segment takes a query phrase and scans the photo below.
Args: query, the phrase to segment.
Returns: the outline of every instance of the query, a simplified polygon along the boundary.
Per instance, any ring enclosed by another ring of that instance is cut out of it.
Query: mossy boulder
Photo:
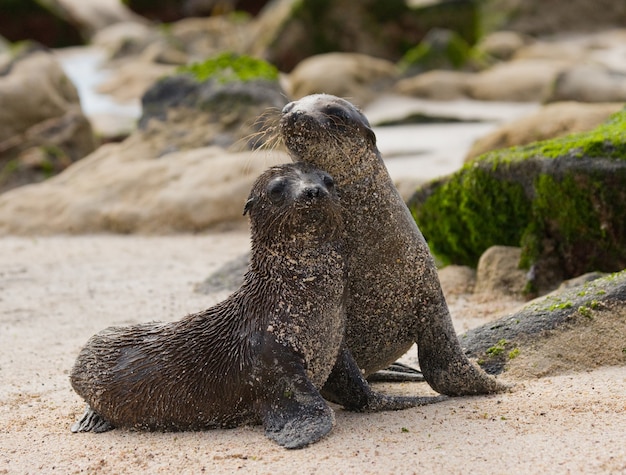
[[[263,144],[263,134],[258,134],[264,127],[263,119],[268,109],[279,110],[288,102],[278,80],[278,70],[262,60],[230,53],[223,53],[202,63],[181,67],[176,74],[163,78],[151,87],[142,98],[143,112],[139,122],[140,129],[146,133],[157,133],[175,136],[173,142],[183,146],[180,134],[195,137],[184,149],[212,145],[228,147],[243,139],[247,139],[249,147],[254,148]]]
[[[517,312],[469,331],[461,336],[460,341],[468,356],[475,359],[489,373],[498,374],[504,371],[518,377],[535,377],[552,375],[566,371],[582,371],[610,365],[626,365],[626,284],[626,270],[587,282],[581,285],[560,289],[549,295],[531,302]]]
[[[487,153],[468,163],[455,174],[430,183],[418,190],[409,201],[409,206],[433,252],[442,262],[475,266],[484,250],[494,245],[522,246],[521,268],[531,269],[531,283],[539,289],[548,288],[557,281],[595,270],[613,272],[626,268],[626,109],[612,116],[610,120],[592,131]]]

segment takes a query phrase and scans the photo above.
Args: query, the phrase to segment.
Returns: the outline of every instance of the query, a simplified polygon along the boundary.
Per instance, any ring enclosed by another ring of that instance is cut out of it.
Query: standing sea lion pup
[[[338,197],[331,176],[306,164],[290,164],[272,168],[258,178],[243,211],[250,214],[252,238],[251,262],[242,286],[226,300],[209,309],[170,323],[150,323],[106,329],[92,337],[80,352],[71,374],[71,385],[89,406],[84,416],[71,427],[73,432],[102,432],[115,427],[163,431],[195,430],[263,423],[267,437],[288,448],[300,448],[318,440],[330,431],[334,422],[334,413],[318,393],[335,364],[342,345],[345,324],[344,287],[346,276],[343,253],[342,218]],[[373,393],[358,370],[350,383],[350,409],[398,409],[437,400],[433,398],[392,398]]]
[[[433,258],[423,237],[409,211],[392,182],[376,145],[376,138],[365,116],[349,102],[331,95],[320,94],[308,96],[284,106],[279,124],[280,134],[294,162],[310,163],[330,173],[341,191],[342,202],[346,232],[346,258],[349,269],[346,334],[346,344],[365,376],[387,367],[417,342],[420,367],[426,381],[438,392],[449,395],[479,394],[495,392],[506,388],[469,361],[460,347],[442,291]],[[344,364],[340,359],[322,392],[328,399],[342,402]]]

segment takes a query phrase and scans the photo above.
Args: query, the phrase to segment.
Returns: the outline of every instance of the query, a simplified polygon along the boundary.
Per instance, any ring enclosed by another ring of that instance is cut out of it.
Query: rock
[[[626,72],[620,72],[612,71],[604,67],[592,65],[580,65],[561,72],[557,76],[552,90],[547,100],[552,102],[559,101],[604,102],[621,101],[626,103]]]
[[[513,60],[562,60],[569,61],[573,64],[585,61],[590,53],[588,45],[583,42],[562,40],[560,41],[535,41],[517,50],[513,56]]]
[[[470,267],[466,266],[449,265],[437,270],[444,294],[448,298],[449,296],[458,295],[469,294],[473,292],[476,284],[476,271]]]
[[[99,85],[98,92],[111,95],[120,102],[126,102],[141,97],[153,83],[165,76],[172,74],[178,66],[197,61],[203,61],[225,51],[238,54],[243,51],[247,28],[247,20],[240,20],[223,17],[213,18],[193,18],[185,19],[170,25],[168,29],[143,28],[134,24],[125,23],[107,28],[96,36],[97,43],[108,50],[110,59],[105,67],[114,73],[110,78]]]
[[[477,74],[470,79],[468,86],[468,94],[471,98],[479,100],[496,101],[543,102],[549,96],[553,84],[559,73],[570,66],[570,62],[559,60],[536,60],[519,60],[498,64],[487,70]]]
[[[110,95],[118,101],[123,103],[135,100],[143,96],[148,89],[158,80],[175,72],[176,66],[169,64],[160,64],[149,61],[131,61],[116,68],[115,74],[109,79],[101,83],[97,88],[98,93]]]
[[[179,45],[192,61],[202,61],[209,57],[214,56],[225,51],[243,54],[246,50],[246,39],[250,35],[251,25],[250,19],[245,17],[218,16],[207,18],[192,18],[184,19],[172,24],[166,36],[167,43]]]
[[[498,374],[504,371],[512,377],[523,378],[549,376],[565,372],[576,372],[589,370],[603,366],[626,365],[626,345],[624,339],[626,332],[626,270],[581,285],[558,291],[528,304],[520,311],[465,333],[460,339],[467,355],[478,360],[479,364],[489,373]]]
[[[522,246],[521,268],[530,269],[529,277],[534,291],[546,291],[562,280],[591,271],[613,272],[626,267],[626,134],[626,111],[622,110],[595,130],[525,146],[491,152],[467,164],[456,173],[431,183],[418,190],[409,201],[409,205],[433,252],[444,262],[474,266],[484,251],[493,245]]]
[[[264,144],[265,134],[259,134],[265,127],[266,112],[270,110],[279,111],[286,105],[287,99],[278,82],[278,71],[267,63],[245,56],[237,56],[226,53],[209,60],[188,67],[175,75],[161,79],[142,98],[143,113],[138,125],[146,135],[153,136],[161,142],[163,149],[160,153],[212,144],[227,148],[237,143],[243,148],[256,148]]]
[[[519,268],[519,264],[521,256],[521,248],[509,246],[492,246],[483,253],[478,262],[476,273],[476,284],[474,289],[475,293],[494,293],[513,296],[522,296],[527,284],[527,271]]]
[[[5,74],[0,76],[0,168],[0,192],[28,183],[40,181],[60,171],[93,151],[97,145],[91,126],[83,114],[76,89],[64,73],[54,56],[48,52],[36,49],[27,51],[13,60],[5,70]]]
[[[450,100],[459,99],[467,96],[469,88],[469,83],[474,74],[465,72],[438,70],[430,71],[398,81],[394,87],[394,92],[399,94],[418,97],[435,100]]]
[[[160,234],[179,232],[197,232],[237,220],[242,222],[243,205],[255,178],[268,166],[289,161],[287,156],[275,151],[271,157],[262,156],[257,152],[228,153],[219,147],[199,148],[156,157],[154,146],[146,139],[135,135],[120,144],[104,145],[91,155],[45,182],[16,189],[0,195],[0,234],[35,235],[97,233],[103,232]]]
[[[60,17],[77,26],[86,38],[89,38],[99,30],[118,22],[146,22],[143,18],[135,14],[124,5],[124,3],[118,0],[90,0],[88,3],[83,0],[48,0],[45,2],[41,2]]]
[[[250,260],[250,254],[246,253],[238,258],[228,262],[214,272],[206,279],[202,282],[196,285],[194,291],[205,294],[214,294],[218,292],[225,291],[232,292],[240,287],[243,282],[244,275],[248,268]]]
[[[105,49],[111,59],[117,59],[129,56],[136,56],[145,50],[147,46],[155,42],[160,41],[162,37],[155,28],[144,23],[134,22],[119,22],[103,28],[96,32],[91,39],[91,45]]]
[[[287,101],[278,84],[277,71],[266,63],[250,58],[226,55],[189,68],[172,77],[163,79],[153,86],[143,98],[144,110],[139,129],[122,143],[102,146],[88,157],[46,182],[12,191],[0,196],[0,234],[90,233],[95,232],[146,233],[195,232],[235,220],[242,220],[242,207],[253,181],[268,165],[289,161],[287,155],[275,150],[270,157],[257,152],[229,153],[222,148],[238,143],[241,149],[261,146],[266,136],[254,133],[261,124],[257,117],[269,107],[280,110]],[[267,79],[273,73],[274,80]]]
[[[533,41],[531,37],[512,31],[495,31],[482,38],[476,46],[476,49],[491,57],[501,61],[506,61],[511,59],[515,54],[519,50]]]
[[[517,145],[525,145],[537,141],[554,138],[568,134],[589,131],[607,120],[611,114],[616,113],[624,107],[624,103],[607,103],[589,104],[574,102],[561,102],[548,104],[535,113],[504,125],[493,132],[477,140],[472,146],[465,159],[467,162],[487,152]]]
[[[477,36],[477,6],[473,1],[430,2],[413,6],[403,0],[364,0],[357,2],[350,0],[339,0],[321,3],[317,0],[273,0],[260,14],[251,33],[248,54],[264,57],[282,71],[289,72],[300,62],[309,56],[332,52],[350,52],[364,54],[396,62],[413,46],[418,44],[428,31],[436,27],[449,29],[457,33],[470,44],[474,44]]]
[[[381,59],[374,58],[366,55],[353,53],[330,53],[310,57],[302,61],[291,73],[288,78],[288,94],[294,100],[313,93],[327,93],[342,97],[348,97],[356,104],[363,106],[372,100],[381,89],[389,86],[398,75],[398,71],[394,63]]]

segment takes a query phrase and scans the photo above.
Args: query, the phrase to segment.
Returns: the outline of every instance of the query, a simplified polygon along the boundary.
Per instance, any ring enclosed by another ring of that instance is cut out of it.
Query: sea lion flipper
[[[389,396],[373,391],[366,380],[345,343],[341,350],[336,363],[322,390],[322,395],[327,399],[341,405],[346,409],[352,411],[375,412],[390,410],[398,410],[438,402],[444,400],[446,396],[423,397]]]
[[[107,421],[87,405],[86,411],[82,417],[72,425],[70,430],[74,433],[81,432],[87,432],[102,433],[114,429],[114,426]]]
[[[371,382],[375,381],[380,382],[420,382],[425,381],[425,379],[422,372],[417,369],[399,362],[395,362],[385,369],[375,372],[367,377],[367,381]]]
[[[299,376],[283,385],[282,391],[273,397],[271,403],[265,408],[264,425],[266,436],[287,449],[295,449],[302,448],[319,440],[330,432],[334,424],[334,413],[308,379],[303,376]]]

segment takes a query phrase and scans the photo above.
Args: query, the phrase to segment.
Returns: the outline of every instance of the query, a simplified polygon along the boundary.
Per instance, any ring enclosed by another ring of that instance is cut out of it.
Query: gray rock
[[[626,365],[626,270],[573,287],[558,291],[529,303],[520,311],[467,332],[461,336],[461,343],[467,355],[478,360],[483,369],[493,374],[509,371],[523,377],[551,375],[566,371],[582,371],[605,365]]]
[[[477,293],[496,293],[514,296],[522,296],[527,283],[527,271],[519,268],[519,264],[521,256],[521,249],[517,247],[507,246],[492,246],[483,253],[478,262],[476,273],[476,284],[474,290]]]
[[[41,181],[61,171],[71,164],[92,152],[96,147],[96,141],[90,124],[83,114],[76,89],[61,68],[54,56],[45,50],[35,48],[26,51],[8,63],[0,77],[0,171],[0,191],[6,191],[20,185]]]
[[[612,71],[605,67],[588,65],[582,65],[567,69],[557,75],[552,91],[547,100],[551,102],[558,101],[603,102],[626,102],[626,73],[622,72]]]
[[[298,99],[304,96],[315,93],[325,93],[350,98],[356,104],[363,106],[372,100],[378,92],[390,86],[397,78],[399,73],[394,63],[362,54],[352,53],[329,53],[309,57],[298,64],[294,70],[288,75],[289,94],[292,99]]]

